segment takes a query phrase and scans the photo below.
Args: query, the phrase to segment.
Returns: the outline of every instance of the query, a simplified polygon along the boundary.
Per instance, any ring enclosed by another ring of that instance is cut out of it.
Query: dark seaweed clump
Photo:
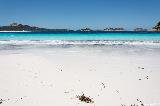
[[[86,97],[83,93],[80,97],[78,94],[77,98],[82,102],[89,103],[94,103],[94,102],[90,97]]]
[[[0,104],[2,104],[4,100],[0,99]]]

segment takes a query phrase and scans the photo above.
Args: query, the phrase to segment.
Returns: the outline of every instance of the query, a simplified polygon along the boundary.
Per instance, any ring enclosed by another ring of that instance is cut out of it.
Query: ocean
[[[42,33],[38,32],[14,32],[16,33],[10,32],[1,32],[0,35],[0,49],[6,49],[13,48],[13,45],[16,49],[16,45],[18,47],[24,48],[22,47],[44,47],[48,46],[51,47],[64,46],[62,47],[79,46],[123,46],[140,46],[138,45],[145,46],[160,47],[160,33],[158,32],[104,32],[93,32],[69,33],[54,33],[48,32]]]

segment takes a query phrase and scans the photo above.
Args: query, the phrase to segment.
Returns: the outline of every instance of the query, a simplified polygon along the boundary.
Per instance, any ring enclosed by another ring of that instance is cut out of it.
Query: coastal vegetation
[[[124,31],[124,28],[105,28],[104,31]]]
[[[147,31],[147,29],[141,28],[135,28],[134,31]]]
[[[112,31],[110,32],[121,31],[126,31],[124,28],[120,27],[118,27],[114,28],[110,27],[100,30],[93,30],[90,28],[83,28],[78,30],[62,29],[52,29],[44,28],[40,28],[36,26],[25,25],[17,23],[11,23],[10,25],[6,26],[0,26],[0,31],[20,31],[24,32],[22,31],[37,32],[108,32]],[[153,28],[149,30],[144,28],[135,28],[133,31],[141,32],[146,31],[160,31],[160,20]]]
[[[83,28],[85,29],[80,29],[80,31],[84,32],[88,32],[93,31],[89,28]]]
[[[65,32],[70,31],[72,30],[64,29],[53,29],[41,28],[34,26],[25,25],[16,23],[13,23],[8,26],[2,26],[0,27],[0,31],[23,31],[38,32],[52,32],[56,31],[59,32],[57,31]]]
[[[160,31],[160,20],[155,27],[153,29],[156,31]]]

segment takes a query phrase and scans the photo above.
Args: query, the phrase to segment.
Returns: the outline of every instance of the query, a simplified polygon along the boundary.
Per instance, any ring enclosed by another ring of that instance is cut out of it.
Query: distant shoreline
[[[53,34],[51,33],[56,34],[60,34],[63,33],[61,34],[65,33],[67,34],[68,33],[73,33],[88,34],[103,33],[160,33],[160,31],[87,31],[89,32],[81,31],[0,31],[0,33],[45,33],[43,34],[47,33],[48,35],[48,33]]]
[[[102,32],[125,32],[129,30],[126,30],[122,27],[116,27],[114,28],[110,27],[103,29],[98,29],[84,28],[76,30],[70,29],[54,29],[42,28],[35,26],[25,25],[17,23],[13,23],[7,26],[0,26],[0,32],[62,32],[62,33],[66,32],[64,33],[68,32],[66,33],[75,32],[87,33]],[[151,29],[137,28],[133,29],[135,30],[130,30],[130,32],[160,32],[160,22],[158,22],[156,26]]]
[[[0,31],[1,32],[33,32],[31,31]]]

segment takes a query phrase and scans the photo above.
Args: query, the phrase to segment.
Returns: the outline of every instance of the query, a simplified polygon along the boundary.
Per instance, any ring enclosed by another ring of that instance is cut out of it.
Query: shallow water
[[[16,49],[40,48],[55,48],[59,47],[64,48],[77,47],[108,47],[110,46],[115,48],[116,47],[131,47],[129,48],[135,47],[139,47],[160,48],[160,33],[156,32],[116,32],[96,33],[51,33],[35,33],[28,32],[24,33],[0,33],[0,50]]]

